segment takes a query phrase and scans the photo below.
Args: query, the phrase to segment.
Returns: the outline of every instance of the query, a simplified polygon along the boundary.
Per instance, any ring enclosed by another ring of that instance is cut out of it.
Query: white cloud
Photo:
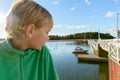
[[[71,25],[67,25],[69,26],[65,26],[65,28],[72,29],[75,27]]]
[[[3,22],[5,18],[5,14],[0,11],[0,22]]]
[[[90,0],[84,0],[87,5],[90,5],[91,4]]]
[[[56,5],[57,4],[59,4],[59,1],[53,1],[55,2],[51,2]]]
[[[49,35],[68,35],[69,34],[81,33],[81,32],[90,32],[91,31],[91,32],[95,32],[96,30],[95,30],[95,26],[92,26],[92,25],[80,24],[81,25],[57,24],[57,25],[54,25],[53,29],[51,30],[51,32],[49,33]],[[98,30],[97,31],[98,31]]]
[[[72,11],[76,9],[73,7],[69,10]]]
[[[88,31],[88,29],[92,26],[90,25],[83,25],[85,24],[81,25],[75,25],[61,24],[55,24],[53,28],[49,34],[50,35],[65,35],[77,33]]]
[[[105,17],[109,17],[109,18],[114,16],[116,13],[111,11],[110,11],[106,13]]]
[[[54,25],[54,28],[62,28],[73,29],[77,29],[90,27],[90,25],[67,25],[57,24],[59,25]]]
[[[114,1],[118,6],[120,4],[120,0],[114,0]]]
[[[54,28],[60,28],[64,26],[60,24],[59,24],[55,25],[54,24]]]
[[[61,36],[70,34],[72,33],[64,32],[50,32],[49,35],[60,35]]]
[[[6,35],[4,30],[5,26],[5,14],[4,13],[0,11],[0,38],[4,38]]]

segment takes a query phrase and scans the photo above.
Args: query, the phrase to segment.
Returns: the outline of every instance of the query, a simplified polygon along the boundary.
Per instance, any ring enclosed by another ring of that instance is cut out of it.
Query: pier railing
[[[100,44],[100,47],[105,50],[108,51],[109,55],[108,53],[108,57],[112,59],[112,60],[120,65],[120,42],[119,42],[116,40],[115,39],[103,40],[99,39],[101,40],[97,40],[99,41],[95,43],[95,41],[93,40],[88,40],[88,44],[91,45],[92,43],[92,47],[93,45],[95,49],[96,49],[97,46],[95,46],[94,45],[94,44],[98,45],[96,44]]]
[[[116,42],[110,42],[109,45],[109,56],[108,54],[109,58],[110,58],[116,62],[116,63],[120,64],[120,43]]]
[[[114,42],[114,40],[112,40],[108,39],[110,40],[101,39],[103,40],[99,39],[98,44],[100,44],[100,47],[105,50],[108,51],[109,51],[109,43]]]
[[[92,51],[97,55],[98,55],[98,41],[94,39],[90,39],[92,40],[88,40],[88,43]]]

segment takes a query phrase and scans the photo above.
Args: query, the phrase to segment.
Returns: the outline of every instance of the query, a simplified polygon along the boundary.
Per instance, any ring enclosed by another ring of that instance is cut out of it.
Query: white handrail
[[[98,41],[96,40],[88,40],[88,43],[93,53],[94,52],[97,56],[98,54]]]
[[[93,40],[88,40],[88,44],[91,45],[96,49],[98,48],[97,45],[98,47],[98,42],[99,42],[101,48],[107,51],[108,51],[109,54],[108,55],[109,59],[110,58],[117,63],[120,64],[120,43],[114,39],[110,39],[108,40],[98,40],[100,41],[96,42]]]

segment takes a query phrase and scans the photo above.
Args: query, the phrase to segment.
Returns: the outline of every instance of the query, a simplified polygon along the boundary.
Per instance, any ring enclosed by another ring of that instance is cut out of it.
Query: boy
[[[19,1],[15,1],[10,10],[7,16],[6,21],[6,27],[5,29],[8,35],[7,39],[1,42],[0,43],[0,80],[59,80],[49,51],[47,47],[44,45],[45,43],[49,38],[48,39],[48,34],[51,29],[53,25],[53,22],[51,14],[44,8],[35,2],[31,0],[17,0]]]

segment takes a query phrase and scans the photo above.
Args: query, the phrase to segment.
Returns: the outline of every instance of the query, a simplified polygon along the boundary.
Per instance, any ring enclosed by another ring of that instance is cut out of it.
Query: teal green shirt
[[[28,50],[24,52],[25,51],[18,50],[13,48],[7,39],[5,40],[0,42],[0,80],[59,80],[58,77],[57,73],[54,66],[50,53],[47,47],[45,46],[43,46],[41,50],[28,49]]]

